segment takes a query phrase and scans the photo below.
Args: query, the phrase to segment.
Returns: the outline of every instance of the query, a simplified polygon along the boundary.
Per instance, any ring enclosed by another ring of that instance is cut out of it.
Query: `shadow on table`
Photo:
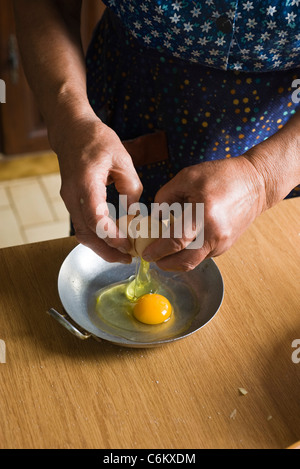
[[[140,354],[140,349],[128,349],[111,344],[106,341],[97,341],[92,338],[83,341],[75,337],[60,324],[47,314],[48,309],[53,307],[62,313],[63,309],[58,295],[57,284],[58,275],[61,265],[68,254],[77,244],[75,240],[67,242],[63,240],[57,240],[50,243],[39,243],[20,247],[13,250],[9,249],[3,254],[10,266],[10,270],[14,274],[9,278],[4,278],[0,283],[0,293],[1,297],[7,296],[14,292],[13,297],[4,299],[12,306],[11,311],[7,311],[7,325],[12,321],[10,315],[14,315],[14,327],[8,332],[11,339],[26,340],[34,340],[35,359],[48,359],[52,356],[60,355],[71,360],[82,359],[99,361],[103,355],[107,359],[117,359],[128,354],[130,350],[134,357]],[[150,350],[143,349],[144,354],[149,353]]]
[[[282,441],[281,448],[286,448],[300,440],[300,361],[296,363],[295,358],[300,358],[300,346],[298,345],[299,353],[292,345],[295,339],[299,339],[300,344],[300,321],[293,328],[287,329],[284,338],[277,337],[271,352],[262,357],[258,365],[261,375],[261,380],[262,392],[268,402],[269,436],[271,441]]]

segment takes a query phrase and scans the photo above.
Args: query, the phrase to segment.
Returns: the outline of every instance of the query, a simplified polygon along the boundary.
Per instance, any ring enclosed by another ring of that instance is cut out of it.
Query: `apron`
[[[252,18],[251,3],[269,5],[268,1],[219,2],[210,0],[199,2],[177,1],[112,1],[105,2],[109,5],[94,33],[87,55],[87,87],[90,103],[97,115],[118,134],[125,143],[135,138],[154,137],[161,145],[153,145],[145,160],[131,154],[144,188],[140,201],[149,206],[159,188],[171,179],[181,169],[201,162],[235,157],[240,155],[277,132],[299,108],[299,104],[293,98],[292,82],[300,77],[296,65],[300,64],[299,16],[298,22],[288,28],[287,12],[297,11],[299,0],[284,2],[271,1],[273,8],[283,3],[290,3],[277,19],[273,10],[264,10],[264,21],[268,30],[274,31],[273,21],[282,29],[281,37],[290,39],[279,43],[279,49],[274,46],[266,59],[261,58],[265,51],[259,50],[260,43],[258,37],[259,15],[255,15],[257,26],[242,33],[241,16],[245,26]],[[108,201],[118,206],[118,195],[113,185],[107,188]],[[279,68],[279,51],[286,53],[290,48],[297,50],[293,55],[284,56],[283,68]],[[240,47],[249,31],[254,35],[250,46]],[[180,20],[161,21],[166,13]],[[219,8],[222,3],[230,6],[227,15]],[[292,197],[300,195],[298,186],[287,197]],[[190,29],[181,37],[177,30],[181,25],[183,30]],[[190,44],[187,40],[187,32],[194,33]],[[224,44],[222,40],[225,36],[232,38]],[[217,40],[221,46],[211,48]],[[201,47],[201,40],[210,41]],[[203,26],[208,20],[211,28]],[[213,26],[218,30],[214,34],[211,30]],[[199,15],[206,10],[206,16]],[[195,40],[199,45],[195,48]]]

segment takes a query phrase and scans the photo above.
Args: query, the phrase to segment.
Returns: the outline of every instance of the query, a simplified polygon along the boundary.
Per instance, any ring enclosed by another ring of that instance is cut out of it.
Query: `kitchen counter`
[[[91,339],[80,341],[46,313],[50,306],[62,311],[57,289],[57,277],[62,262],[77,243],[71,238],[4,249],[0,251],[0,337],[4,364],[0,364],[0,448],[94,448],[119,449],[268,448],[285,448],[300,440],[300,350],[300,199],[286,200],[262,215],[241,238],[232,249],[215,260],[222,274],[225,286],[224,302],[215,318],[201,330],[185,339],[154,349],[129,349]],[[299,352],[291,346],[297,338]]]

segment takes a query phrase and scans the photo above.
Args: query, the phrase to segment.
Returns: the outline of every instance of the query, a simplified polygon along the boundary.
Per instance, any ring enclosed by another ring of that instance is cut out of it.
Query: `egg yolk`
[[[155,325],[160,324],[166,322],[170,318],[172,311],[172,307],[168,299],[162,295],[156,294],[146,294],[139,299],[134,307],[133,312],[134,317],[139,321],[145,324]]]

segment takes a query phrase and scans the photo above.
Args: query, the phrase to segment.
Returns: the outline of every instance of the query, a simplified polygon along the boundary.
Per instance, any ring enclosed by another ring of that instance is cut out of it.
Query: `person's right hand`
[[[130,248],[130,244],[127,238],[119,237],[115,223],[108,216],[108,210],[106,200],[106,186],[113,183],[120,194],[128,196],[128,205],[139,201],[142,191],[142,185],[129,154],[114,131],[101,122],[97,117],[84,117],[64,126],[64,131],[55,148],[59,161],[62,183],[60,194],[71,217],[77,240],[82,244],[90,248],[108,262],[117,262],[130,263],[132,259],[127,253]],[[108,233],[108,237],[101,239],[97,236],[96,228],[99,220]]]

